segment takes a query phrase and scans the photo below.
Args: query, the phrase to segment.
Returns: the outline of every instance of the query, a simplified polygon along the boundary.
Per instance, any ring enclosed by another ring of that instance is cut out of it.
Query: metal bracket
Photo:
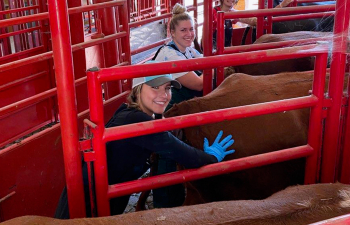
[[[328,97],[328,96],[326,93],[322,104],[323,108],[322,109],[322,118],[326,118],[328,114],[328,109],[332,104],[332,99]]]
[[[87,162],[91,162],[96,160],[95,153],[95,151],[85,151],[84,154],[84,161]]]
[[[329,98],[328,93],[325,93],[323,103],[322,102],[323,109],[322,114],[322,118],[326,118],[328,113],[326,112],[328,112],[328,108],[332,106],[333,101],[332,98]],[[348,95],[344,93],[343,97],[342,98],[342,103],[341,107],[344,108],[348,107],[348,100],[349,96]]]
[[[80,141],[79,142],[79,150],[85,152],[83,151],[88,151],[92,149],[92,140],[90,139],[84,139]]]
[[[88,119],[84,119],[84,131],[83,138],[80,142],[79,140],[79,150],[84,152],[83,153],[85,162],[88,162],[95,161],[95,151],[93,151],[92,143],[92,139],[93,135],[92,134],[91,129],[94,129],[98,126],[95,124]]]

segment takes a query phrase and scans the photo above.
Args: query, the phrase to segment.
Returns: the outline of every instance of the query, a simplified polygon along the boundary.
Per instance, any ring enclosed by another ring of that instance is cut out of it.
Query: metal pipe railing
[[[310,107],[315,106],[320,100],[314,95],[310,96],[296,98],[256,104],[234,107],[187,115],[168,118],[165,118],[159,121],[152,121],[115,127],[106,128],[102,139],[104,143],[115,140],[123,139],[155,133],[171,130],[203,125],[208,124],[221,122],[226,120],[230,120],[263,115]]]
[[[141,47],[131,51],[131,55],[134,55],[148,50],[162,45],[168,42],[169,40],[170,42],[170,38],[168,38],[163,40],[162,40],[146,46]]]
[[[44,13],[40,13],[32,15],[4,20],[0,20],[0,28],[18,24],[32,22],[41,20],[45,20],[49,18],[49,14],[50,13],[46,12]],[[109,2],[101,3],[100,3],[89,5],[71,8],[68,9],[69,16],[71,14],[81,13],[84,12],[89,11],[106,8],[118,6],[120,6],[124,4],[125,0],[117,0]]]
[[[239,46],[225,47],[223,54],[227,54],[245,52],[263,50],[278,48],[287,47],[297,46],[311,44],[315,44],[319,41],[332,41],[332,36],[328,36],[330,37],[313,38],[307,39],[303,39],[291,41],[285,41],[277,42],[265,43],[250,45]]]
[[[306,14],[296,15],[283,16],[273,17],[272,17],[271,21],[274,22],[292,21],[295,20],[307,19],[322,18],[327,17],[334,16],[334,11],[331,12],[315,13]]]
[[[148,76],[155,74],[164,74],[164,70],[168,73],[176,73],[184,71],[192,71],[204,69],[210,69],[221,66],[225,67],[226,66],[243,65],[263,62],[295,58],[307,57],[322,53],[328,50],[328,45],[319,44],[293,47],[288,47],[281,49],[276,49],[235,54],[206,57],[202,59],[198,58],[181,61],[161,62],[157,64],[157,67],[151,70],[145,65],[141,65],[127,66],[123,67],[122,74],[119,70],[106,68],[100,71],[99,76],[99,81],[110,81],[114,80],[116,74],[121,79],[128,79],[136,77]],[[133,74],[139,74],[136,76]]]
[[[0,118],[4,117],[8,114],[17,112],[25,108],[45,100],[56,95],[57,95],[57,88],[51,88],[51,89],[44,91],[40,93],[27,98],[16,102],[6,106],[0,108]],[[82,84],[86,83],[86,77],[83,77],[76,80],[75,81],[75,86],[78,86]]]
[[[33,63],[42,61],[47,60],[53,57],[53,51],[49,51],[44,53],[29,57],[12,62],[0,65],[0,72],[1,72],[23,66]],[[99,39],[95,39],[87,41],[82,43],[76,44],[72,46],[72,52],[73,52],[97,45],[103,43],[120,38],[128,36],[126,32],[119,32],[121,33],[112,34]]]
[[[162,175],[162,181],[158,181],[159,177],[148,178],[145,183],[139,183],[136,180],[136,188],[128,186],[133,182],[108,186],[105,143],[113,140],[154,133],[167,130],[211,123],[240,118],[303,108],[308,107],[313,107],[319,111],[322,104],[321,99],[313,94],[309,96],[258,104],[230,108],[164,119],[161,121],[152,121],[104,129],[103,105],[101,84],[106,81],[111,81],[117,79],[127,79],[137,77],[168,73],[173,73],[192,70],[215,68],[219,65],[250,64],[253,58],[260,61],[270,61],[292,57],[304,57],[314,55],[317,57],[323,57],[318,64],[322,63],[327,54],[328,48],[324,46],[313,45],[289,48],[281,50],[269,50],[258,52],[243,53],[231,55],[206,57],[197,59],[190,59],[185,61],[177,61],[157,63],[157,68],[148,64],[132,66],[126,66],[116,69],[107,68],[88,72],[88,83],[91,121],[97,125],[96,129],[92,129],[93,135],[93,147],[96,153],[95,169],[96,177],[96,181],[99,185],[96,189],[96,193],[98,201],[99,216],[109,215],[109,208],[108,199],[117,196],[137,190],[145,190],[154,187],[159,187],[163,186],[200,178],[207,176],[215,175],[231,171],[220,171],[220,164],[202,168],[190,171],[190,175],[183,178],[184,174],[180,172],[164,175]],[[294,157],[312,156],[315,151],[311,146],[300,146],[293,150],[293,155],[290,149],[278,153],[280,157],[269,155],[265,155],[262,157],[272,157],[269,159],[274,160],[278,158],[282,160],[292,159]],[[234,171],[238,168],[233,165],[238,161],[231,161],[224,164]],[[325,70],[319,69],[315,76],[321,76],[319,80],[325,77]],[[324,87],[321,87],[316,93],[318,96]],[[246,159],[240,159],[246,167]],[[261,165],[272,162],[260,161]],[[207,172],[201,175],[200,170]],[[319,131],[315,139],[320,137]],[[307,180],[315,180],[315,173],[313,178]],[[150,184],[156,180],[157,184]],[[317,155],[310,158],[312,161]],[[316,117],[317,121],[321,117]],[[318,116],[322,113],[317,112]]]
[[[314,149],[307,145],[293,148],[247,157],[222,162],[210,165],[204,166],[198,169],[191,169],[183,170],[169,174],[165,174],[146,178],[139,180],[131,181],[119,184],[109,185],[108,190],[108,198],[114,198],[133,193],[138,193],[138,192],[186,182],[209,177],[238,171],[285,161],[304,157],[308,156],[314,152]]]
[[[326,72],[328,56],[328,53],[324,53],[316,56],[315,62],[314,77],[312,89],[312,94],[316,96],[319,100],[315,106],[311,108],[310,113],[309,120],[308,135],[308,144],[315,150],[306,160],[305,174],[304,181],[305,184],[312,184],[316,183],[319,179],[319,169],[320,167],[319,162],[319,158],[321,151],[321,147],[323,126],[322,124],[323,118],[322,114],[324,105],[324,96],[326,77]]]
[[[52,44],[54,59],[58,101],[60,117],[61,131],[66,181],[70,218],[86,217],[85,206],[84,187],[83,183],[81,155],[79,151],[79,140],[77,118],[77,109],[74,82],[73,62],[70,38],[70,31],[69,27],[67,5],[66,1],[56,0],[48,0],[50,25],[52,37]]]
[[[203,55],[205,56],[209,56],[213,55],[212,50],[213,45],[212,47],[213,22],[212,24],[213,18],[212,11],[213,9],[212,4],[212,0],[204,0],[204,13],[203,34],[202,40],[203,44]],[[203,70],[203,95],[205,95],[209,93],[213,90],[212,77],[212,71],[211,69],[209,70]]]
[[[350,5],[350,0],[336,1],[336,9],[334,27],[334,31],[331,63],[330,70],[330,77],[328,93],[330,98],[332,98],[332,106],[328,110],[328,114],[325,126],[325,136],[323,146],[323,156],[325,160],[322,161],[322,167],[321,182],[333,182],[339,179],[336,177],[337,163],[337,156],[340,146],[339,142],[340,138],[340,119],[345,72],[346,59],[348,40]],[[343,170],[348,170],[348,165],[343,163],[350,163],[349,159],[344,159],[342,166]],[[344,154],[349,155],[350,149],[344,149]]]
[[[40,30],[42,28],[39,26],[35,26],[35,27],[24,29],[8,33],[2,34],[0,34],[0,39],[6,38],[12,36],[25,33],[31,32],[36,30]]]
[[[13,9],[6,10],[0,11],[0,16],[3,15],[14,13],[19,12],[26,11],[34,9],[38,9],[39,7],[38,5],[34,5],[32,6],[24,7]]]

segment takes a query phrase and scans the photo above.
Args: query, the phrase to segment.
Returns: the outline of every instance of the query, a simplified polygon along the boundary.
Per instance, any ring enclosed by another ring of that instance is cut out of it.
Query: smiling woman
[[[197,168],[205,165],[222,161],[225,156],[234,152],[234,150],[225,151],[234,143],[231,134],[222,140],[223,131],[219,132],[218,136],[212,146],[209,146],[208,140],[204,140],[204,151],[192,147],[179,140],[169,132],[163,132],[113,141],[106,143],[107,157],[108,181],[109,185],[135,180],[141,177],[150,167],[149,160],[152,153],[156,153],[179,163],[187,168]],[[180,83],[172,78],[170,74],[165,74],[156,76],[142,77],[133,79],[132,89],[127,99],[127,103],[120,106],[106,125],[107,128],[137,123],[150,121],[154,120],[154,114],[163,114],[164,111],[171,97],[171,93],[170,88],[181,88]],[[114,215],[123,213],[128,202],[130,195],[120,197],[111,199],[110,204],[111,215]],[[69,218],[66,190],[66,188],[61,197],[56,213],[56,218]],[[84,185],[88,186],[87,176],[84,177]],[[83,170],[86,174],[87,168],[85,163]],[[86,203],[89,204],[89,199],[86,199]],[[89,205],[86,210],[90,210]],[[89,196],[89,193],[84,196]]]
[[[172,40],[166,45],[160,48],[153,59],[157,61],[162,61],[183,60],[201,57],[203,56],[195,49],[191,47],[193,41],[195,37],[194,22],[193,18],[187,13],[186,7],[177,3],[173,8],[172,14],[173,14],[169,24],[169,29]],[[180,82],[183,88],[179,89],[172,88],[172,97],[166,110],[170,109],[174,104],[191,99],[197,96],[202,96],[203,82],[202,71],[189,71],[180,73],[172,74],[173,78]],[[176,185],[153,190],[154,204],[155,208],[166,207],[173,207],[182,205],[185,197],[185,192],[183,184]],[[157,173],[162,174],[172,172],[176,170],[176,162],[168,158],[159,155]]]
[[[160,49],[154,58],[156,62],[157,61],[185,60],[188,59],[202,57],[202,56],[198,51],[191,47],[193,41],[195,37],[194,22],[192,18],[186,11],[186,7],[179,4],[176,4],[173,9],[173,14],[172,18],[170,22],[169,30],[171,34],[172,41],[171,41],[165,46]],[[200,96],[203,94],[201,92],[203,88],[203,79],[200,71],[188,71],[190,72],[185,72],[173,74],[173,78],[180,82],[183,87],[179,90],[173,88],[172,91],[173,96],[171,100],[167,109],[169,109],[173,104],[182,102],[183,101],[191,99],[196,96]]]

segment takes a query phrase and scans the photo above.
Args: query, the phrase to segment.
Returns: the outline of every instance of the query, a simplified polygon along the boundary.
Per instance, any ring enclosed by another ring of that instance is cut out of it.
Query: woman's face
[[[186,47],[190,47],[195,37],[194,24],[193,26],[192,20],[182,20],[178,22],[179,23],[175,26],[175,30],[172,30],[171,33],[173,41],[174,41],[181,52],[184,52],[186,49]]]
[[[226,6],[227,8],[231,8],[236,4],[237,4],[238,1],[236,0],[222,0],[222,5]]]
[[[171,98],[171,86],[170,82],[169,82],[157,87],[152,87],[146,84],[143,84],[139,98],[139,103],[141,110],[151,116],[156,113],[157,114],[161,114],[163,113]]]

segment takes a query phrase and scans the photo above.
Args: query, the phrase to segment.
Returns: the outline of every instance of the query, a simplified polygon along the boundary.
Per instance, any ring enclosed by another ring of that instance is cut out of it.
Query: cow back
[[[245,157],[303,145],[307,143],[307,132],[309,117],[309,108],[240,119],[194,127],[184,128],[184,134],[189,144],[199,149],[203,149],[203,140],[206,136],[211,144],[220,130],[224,130],[224,135],[232,134],[235,141],[232,147],[236,150],[234,154],[227,156],[225,160]],[[299,72],[297,73],[284,73],[266,76],[251,76],[244,74],[234,74],[229,77],[216,89],[206,96],[180,103],[167,112],[166,117],[195,113],[219,109],[279,100],[308,95],[312,85],[312,72]],[[187,184],[187,195],[185,204],[194,204],[215,201],[245,199],[262,199],[290,185],[303,183],[304,171],[304,158],[233,173],[205,179],[193,182]]]

